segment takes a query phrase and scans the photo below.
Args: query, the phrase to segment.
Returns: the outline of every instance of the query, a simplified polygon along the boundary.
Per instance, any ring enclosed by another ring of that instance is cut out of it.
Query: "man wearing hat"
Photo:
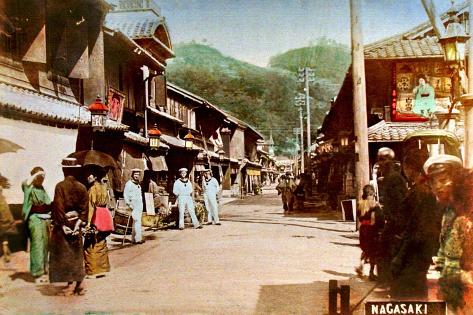
[[[396,163],[394,151],[391,148],[383,147],[378,150],[377,157],[377,163],[379,166],[380,177],[378,177],[379,200],[382,205],[386,223],[380,237],[380,248],[377,268],[378,274],[378,279],[381,288],[386,288],[390,285],[392,280],[391,267],[391,262],[398,250],[400,245],[401,235],[405,227],[405,219],[410,216],[403,212],[402,204],[407,194],[407,182],[401,174],[400,169]]]
[[[145,242],[142,238],[142,228],[141,224],[143,209],[143,205],[142,192],[141,187],[139,183],[141,170],[136,168],[131,170],[131,179],[127,181],[125,185],[124,192],[124,199],[126,204],[132,211],[133,224],[132,235],[132,242],[135,244],[141,244]]]
[[[56,185],[55,190],[51,213],[52,225],[50,244],[50,253],[49,276],[50,282],[67,282],[68,285],[61,294],[68,295],[74,294],[81,295],[85,292],[81,286],[85,273],[84,267],[82,235],[81,228],[87,222],[88,212],[88,195],[86,187],[77,180],[77,171],[81,167],[75,158],[65,158],[62,162],[62,166],[65,179]],[[76,282],[75,288],[71,292],[71,286],[74,281]]]
[[[219,184],[217,180],[213,177],[210,169],[204,169],[204,176],[202,184],[204,199],[205,206],[208,212],[208,224],[222,225],[221,224],[219,219],[218,208],[217,195],[219,191]]]
[[[198,229],[202,228],[195,214],[194,204],[192,197],[193,188],[192,184],[187,177],[188,168],[180,168],[179,170],[180,178],[176,180],[173,186],[173,192],[177,199],[179,211],[179,229],[182,230],[184,229],[184,216],[186,207],[191,217],[194,228]]]
[[[440,245],[436,262],[436,269],[442,273],[439,280],[440,290],[449,307],[459,314],[469,314],[473,307],[473,212],[473,181],[472,172],[463,168],[461,159],[452,155],[441,154],[429,158],[425,163],[423,168],[428,177],[431,188],[438,201],[444,209],[440,239]]]

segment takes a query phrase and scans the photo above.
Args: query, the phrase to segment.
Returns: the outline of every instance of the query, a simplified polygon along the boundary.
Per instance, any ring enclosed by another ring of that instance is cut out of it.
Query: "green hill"
[[[330,98],[336,95],[349,64],[341,60],[349,59],[347,51],[343,51],[342,46],[325,40],[322,48],[317,44],[313,47],[297,49],[271,58],[270,67],[263,68],[222,55],[218,50],[205,45],[194,43],[179,44],[174,46],[176,57],[168,63],[167,76],[169,81],[204,98],[240,119],[254,126],[267,137],[272,129],[276,148],[276,154],[293,154],[295,148],[292,128],[299,126],[299,115],[293,100],[296,93],[302,91],[302,86],[297,81],[297,69],[301,66],[311,66],[316,68],[316,82],[311,86],[310,91],[315,100],[311,115],[313,130],[313,140],[316,134],[316,129],[322,122],[329,103]],[[326,65],[319,69],[312,62]],[[339,55],[334,56],[334,49]],[[331,66],[327,63],[337,62]],[[305,62],[299,64],[297,60]]]

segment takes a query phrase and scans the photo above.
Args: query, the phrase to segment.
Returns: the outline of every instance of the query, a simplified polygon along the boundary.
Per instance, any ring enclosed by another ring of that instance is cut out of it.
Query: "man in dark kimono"
[[[400,247],[400,242],[406,219],[406,215],[403,211],[402,205],[407,194],[407,183],[400,173],[400,169],[396,164],[394,151],[386,147],[378,149],[377,160],[382,178],[378,178],[379,195],[385,217],[385,224],[380,239],[380,249],[377,268],[380,287],[388,287],[392,281],[391,270],[391,261],[398,251]]]
[[[85,292],[81,285],[82,281],[85,276],[83,253],[82,233],[81,230],[83,225],[87,222],[88,212],[88,195],[86,187],[76,180],[76,174],[80,166],[75,158],[67,158],[62,160],[62,165],[65,179],[56,185],[51,215],[53,228],[52,229],[50,244],[50,263],[49,274],[50,282],[66,282],[69,284],[63,292],[64,296],[74,294],[81,295]],[[72,281],[77,283],[72,291]]]

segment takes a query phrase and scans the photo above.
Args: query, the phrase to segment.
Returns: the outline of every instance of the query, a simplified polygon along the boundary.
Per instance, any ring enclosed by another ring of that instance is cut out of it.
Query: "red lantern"
[[[105,128],[106,119],[109,108],[103,103],[99,95],[98,94],[96,100],[92,103],[90,104],[88,108],[91,114],[91,125],[94,131],[96,130],[103,131]]]

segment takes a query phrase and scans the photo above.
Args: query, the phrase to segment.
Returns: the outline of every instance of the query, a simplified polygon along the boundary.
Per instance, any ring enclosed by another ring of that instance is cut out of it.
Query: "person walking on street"
[[[202,182],[202,186],[204,198],[204,202],[208,213],[208,224],[221,225],[218,212],[218,206],[217,197],[219,190],[219,184],[217,180],[213,177],[210,169],[206,169],[204,172],[204,177]]]
[[[280,181],[276,188],[278,192],[278,194],[280,194],[282,198],[283,208],[285,213],[288,212],[288,213],[293,211],[294,198],[294,194],[293,194],[297,187],[294,181],[291,176],[291,172],[287,171],[286,174],[281,176]]]
[[[76,179],[78,175],[77,172],[81,167],[75,158],[66,158],[62,160],[62,166],[65,179],[56,185],[51,214],[52,222],[52,228],[50,244],[50,251],[49,278],[51,283],[58,282],[68,282],[67,287],[60,293],[63,295],[83,295],[85,291],[82,285],[83,280],[85,276],[83,247],[82,238],[82,226],[87,222],[88,212],[88,195],[86,187]],[[75,287],[71,291],[74,280],[76,282]]]
[[[142,235],[142,227],[141,223],[142,219],[143,207],[142,190],[139,182],[141,170],[139,169],[133,169],[131,173],[131,179],[127,181],[123,192],[126,205],[132,210],[133,225],[132,240],[133,244],[143,244],[144,242]]]
[[[440,237],[440,245],[436,262],[436,268],[441,274],[439,281],[441,298],[447,302],[447,306],[456,314],[470,314],[473,309],[473,171],[463,168],[461,159],[452,155],[441,154],[430,158],[424,163],[424,170],[428,177],[432,190],[436,197],[438,202],[444,208]]]
[[[26,223],[30,244],[30,273],[35,278],[37,283],[44,283],[48,281],[47,275],[48,261],[48,244],[50,229],[50,222],[51,216],[50,212],[51,200],[43,186],[45,175],[44,169],[38,166],[33,168],[30,173],[30,177],[22,183],[22,188],[24,195],[22,210],[23,217]]]
[[[385,219],[385,224],[380,239],[380,251],[378,255],[379,258],[377,262],[378,272],[378,280],[381,288],[386,288],[390,286],[392,280],[391,269],[391,261],[399,249],[400,245],[400,240],[404,227],[406,216],[402,211],[402,205],[407,193],[407,183],[401,174],[399,168],[396,164],[394,151],[386,147],[378,149],[377,162],[382,178],[378,178],[379,199],[382,206]]]
[[[105,273],[110,271],[110,266],[106,238],[110,233],[112,231],[101,231],[96,220],[104,218],[98,211],[103,211],[111,217],[110,213],[107,207],[108,199],[107,187],[98,180],[97,174],[91,173],[88,177],[88,182],[91,186],[88,191],[89,200],[88,207],[88,215],[84,245],[84,250],[85,270],[88,278],[96,278],[105,276]]]
[[[355,271],[361,276],[363,273],[363,262],[369,262],[370,266],[369,275],[369,280],[373,281],[377,279],[374,273],[379,247],[379,236],[384,224],[384,218],[380,206],[375,199],[375,189],[370,185],[365,185],[363,188],[362,200],[359,201],[357,208],[357,215],[359,227],[359,241],[362,252],[360,260],[360,265]]]
[[[393,277],[390,293],[393,298],[410,298],[425,299],[428,293],[427,280],[427,275],[429,268],[432,263],[432,257],[437,254],[441,223],[442,213],[434,195],[428,185],[426,176],[423,171],[423,165],[428,157],[428,153],[416,149],[406,153],[402,166],[403,171],[410,185],[409,190],[403,205],[404,210],[402,211],[406,216],[403,221],[405,222],[405,228],[401,236],[401,243],[399,251],[397,252],[391,262],[391,269]]]
[[[186,208],[191,218],[194,228],[198,229],[202,228],[195,214],[194,202],[192,196],[193,188],[192,184],[187,177],[188,168],[179,169],[180,178],[176,180],[173,186],[173,192],[177,199],[179,211],[179,229],[182,230],[184,229],[184,217]]]

